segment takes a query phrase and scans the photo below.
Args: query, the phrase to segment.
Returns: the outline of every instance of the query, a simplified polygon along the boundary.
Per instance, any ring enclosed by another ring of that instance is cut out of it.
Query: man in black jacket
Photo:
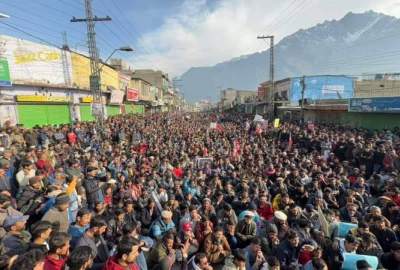
[[[93,167],[88,167],[87,170],[87,176],[83,183],[86,191],[87,201],[88,205],[90,209],[94,209],[95,207],[96,202],[102,202],[104,199],[104,195],[102,190],[99,185],[99,181],[96,179],[97,173],[97,168]]]
[[[400,242],[396,241],[397,242],[393,242],[391,246],[391,251],[382,255],[381,259],[381,263],[384,268],[388,270],[399,270],[400,268]]]

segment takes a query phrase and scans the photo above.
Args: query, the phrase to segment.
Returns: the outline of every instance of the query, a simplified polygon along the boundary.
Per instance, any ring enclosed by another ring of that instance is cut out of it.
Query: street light
[[[124,46],[117,49],[114,49],[114,50],[110,55],[103,63],[99,68],[99,71],[101,71],[104,66],[108,61],[117,51],[132,52],[134,51],[134,49],[128,46]]]
[[[0,19],[3,18],[8,18],[11,16],[1,13],[0,14]]]

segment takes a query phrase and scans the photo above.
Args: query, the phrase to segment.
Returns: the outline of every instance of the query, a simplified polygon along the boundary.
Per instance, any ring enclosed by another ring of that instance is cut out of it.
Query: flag
[[[293,144],[292,135],[291,137],[291,132],[289,133],[288,146],[287,147],[289,151],[292,149]]]
[[[216,124],[216,130],[220,132],[223,132],[224,130],[223,126],[220,124]]]

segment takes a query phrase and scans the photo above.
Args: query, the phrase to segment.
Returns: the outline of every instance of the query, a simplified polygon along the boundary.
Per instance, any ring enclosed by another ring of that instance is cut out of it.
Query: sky
[[[284,37],[299,30],[313,26],[326,20],[339,19],[349,12],[363,12],[372,10],[395,16],[400,17],[400,0],[93,0],[94,14],[100,17],[108,16],[112,17],[112,22],[100,22],[96,24],[97,40],[100,54],[103,59],[107,58],[114,49],[123,46],[130,46],[136,50],[132,53],[120,52],[115,56],[127,60],[135,68],[145,68],[160,69],[174,76],[178,76],[192,67],[208,66],[240,56],[264,50],[268,44],[255,38],[259,35],[275,35],[278,41]],[[84,0],[0,0],[0,13],[8,14],[10,18],[0,20],[0,33],[36,41],[40,38],[52,44],[60,46],[63,42],[62,32],[66,30],[69,48],[79,51],[86,51],[86,25],[82,23],[71,23],[70,19],[74,16],[78,18],[84,17]],[[6,26],[1,21],[14,27]]]

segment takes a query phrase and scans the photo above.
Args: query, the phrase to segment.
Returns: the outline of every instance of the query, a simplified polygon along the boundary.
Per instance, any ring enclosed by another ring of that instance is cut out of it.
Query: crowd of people
[[[369,131],[329,125],[283,123],[278,127],[266,122],[259,123],[240,115],[198,114],[156,114],[144,116],[121,116],[109,118],[100,129],[94,122],[80,122],[69,125],[39,127],[28,129],[6,123],[0,128],[0,269],[84,270],[89,269],[128,270],[209,270],[213,269],[238,270],[298,269],[311,270],[342,269],[348,254],[376,256],[379,269],[400,270],[400,177],[400,130],[384,131]],[[365,270],[374,268],[368,260],[361,259],[356,262],[357,268]],[[343,236],[340,231],[340,224],[353,224]]]

